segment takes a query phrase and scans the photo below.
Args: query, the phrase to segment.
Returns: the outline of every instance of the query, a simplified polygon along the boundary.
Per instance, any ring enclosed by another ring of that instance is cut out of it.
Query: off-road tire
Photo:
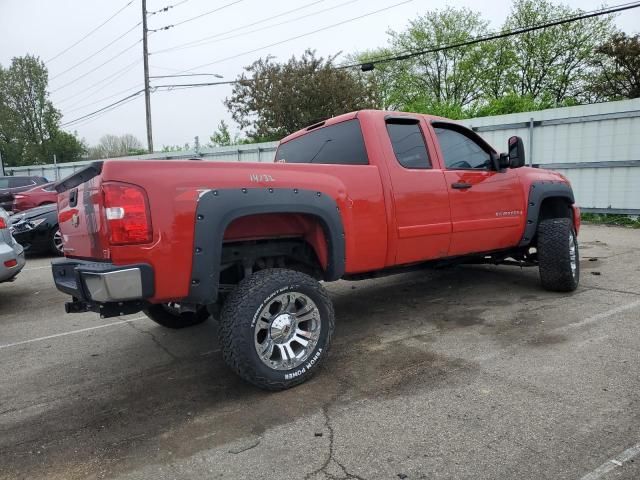
[[[150,319],[164,327],[172,329],[179,329],[188,327],[202,323],[208,319],[210,315],[207,309],[202,307],[195,312],[183,312],[179,314],[173,313],[167,310],[162,304],[157,304],[146,307],[143,311]]]
[[[567,292],[573,291],[578,287],[580,270],[579,265],[579,256],[577,238],[570,218],[554,218],[542,220],[539,224],[537,231],[537,254],[539,266],[539,273],[542,286],[549,291]],[[575,242],[575,273],[572,272],[572,264],[570,252],[571,242]]]
[[[297,271],[276,268],[261,270],[242,280],[226,299],[221,312],[219,326],[220,342],[225,363],[244,380],[260,388],[272,391],[284,390],[304,382],[316,373],[327,356],[334,328],[334,311],[332,303],[325,289],[314,279],[308,275]],[[261,361],[254,344],[255,326],[262,308],[280,294],[294,292],[306,295],[316,304],[320,319],[320,331],[318,342],[307,358],[313,362],[306,361],[291,370],[279,370],[271,368]]]

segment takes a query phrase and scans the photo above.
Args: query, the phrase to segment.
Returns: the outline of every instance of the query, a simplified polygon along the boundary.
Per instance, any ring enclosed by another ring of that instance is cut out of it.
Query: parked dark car
[[[45,184],[50,182],[44,177],[36,176],[0,176],[0,207],[8,211],[12,211],[14,198],[14,193],[22,192],[33,188],[39,185]]]
[[[13,235],[17,242],[23,246],[26,252],[30,254],[37,253],[52,253],[56,255],[62,255],[63,251],[63,238],[58,227],[57,204],[49,204],[15,214],[10,217],[11,228]]]

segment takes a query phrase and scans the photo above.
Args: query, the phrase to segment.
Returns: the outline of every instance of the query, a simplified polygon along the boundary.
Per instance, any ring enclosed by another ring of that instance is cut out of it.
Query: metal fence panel
[[[505,151],[508,138],[513,135],[521,136],[527,148],[527,163],[559,171],[569,178],[572,183],[577,202],[586,210],[636,214],[640,213],[640,191],[637,187],[640,176],[640,99],[554,109],[464,120],[460,122],[474,129],[498,150]]]

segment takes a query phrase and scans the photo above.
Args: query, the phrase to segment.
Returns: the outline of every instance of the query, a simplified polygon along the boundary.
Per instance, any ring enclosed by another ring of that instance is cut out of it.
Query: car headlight
[[[47,219],[45,218],[41,218],[39,219],[32,220],[28,222],[27,222],[32,229],[35,228],[41,224]]]
[[[19,233],[29,231],[34,229],[44,222],[47,218],[39,218],[32,220],[27,220],[21,219],[16,222],[15,218],[11,226],[11,233]]]

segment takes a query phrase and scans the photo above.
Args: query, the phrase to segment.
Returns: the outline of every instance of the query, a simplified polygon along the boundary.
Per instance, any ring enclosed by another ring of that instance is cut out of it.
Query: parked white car
[[[0,282],[12,281],[25,265],[25,256],[23,247],[15,241],[9,227],[10,225],[9,216],[5,210],[0,207]]]

